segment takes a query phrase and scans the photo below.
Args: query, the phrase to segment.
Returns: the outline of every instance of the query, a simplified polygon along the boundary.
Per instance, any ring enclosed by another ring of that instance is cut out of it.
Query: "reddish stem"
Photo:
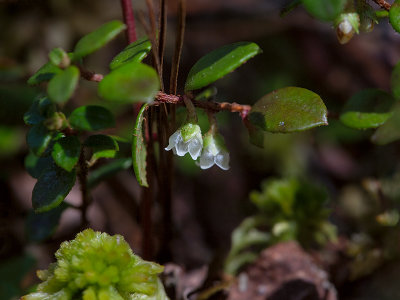
[[[131,0],[121,0],[121,5],[123,13],[124,23],[126,24],[127,28],[126,34],[127,38],[129,44],[137,40],[136,30],[135,23],[135,19],[132,6]]]

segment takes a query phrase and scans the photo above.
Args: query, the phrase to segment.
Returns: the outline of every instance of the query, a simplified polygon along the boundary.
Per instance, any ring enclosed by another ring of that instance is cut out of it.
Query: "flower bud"
[[[336,32],[339,43],[344,44],[348,43],[354,35],[354,33],[359,33],[360,19],[358,14],[356,13],[342,13],[336,20],[335,22]]]
[[[220,134],[216,133],[210,131],[210,132],[206,133],[203,138],[204,144],[203,150],[201,155],[199,164],[202,169],[207,169],[211,167],[215,164],[224,170],[229,170],[229,153],[226,148],[223,138]]]

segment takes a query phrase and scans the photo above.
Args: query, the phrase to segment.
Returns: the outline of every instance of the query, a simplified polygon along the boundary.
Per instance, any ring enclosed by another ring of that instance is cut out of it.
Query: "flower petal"
[[[202,148],[202,138],[200,134],[200,138],[197,136],[191,140],[189,142],[188,149],[191,156],[193,160],[198,160],[196,159],[200,156]]]
[[[175,147],[176,149],[176,154],[179,156],[184,156],[188,151],[188,144],[190,143],[186,143],[182,140],[184,139],[179,139],[179,140]]]
[[[214,164],[214,157],[209,151],[205,150],[202,154],[200,158],[200,168],[203,169],[207,169],[213,166]]]
[[[180,131],[181,130],[178,130],[170,136],[169,141],[169,145],[164,149],[168,151],[175,147],[178,141],[180,136],[181,136]]]
[[[215,162],[220,168],[224,170],[228,170],[229,168],[229,153],[225,151],[220,151],[215,157]]]

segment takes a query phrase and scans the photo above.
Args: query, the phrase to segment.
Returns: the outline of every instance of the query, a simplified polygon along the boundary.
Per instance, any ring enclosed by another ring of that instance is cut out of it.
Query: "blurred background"
[[[215,84],[218,92],[215,100],[251,104],[272,90],[288,86],[304,87],[320,95],[329,110],[329,126],[294,134],[266,134],[264,150],[249,144],[248,133],[237,113],[219,113],[218,122],[231,156],[231,169],[227,172],[215,167],[202,172],[189,157],[174,157],[175,175],[173,190],[173,218],[172,261],[188,270],[200,268],[227,254],[230,248],[232,231],[247,216],[254,214],[257,209],[249,199],[249,193],[254,190],[260,191],[262,182],[271,178],[296,178],[309,181],[327,191],[330,211],[327,219],[337,227],[338,240],[325,252],[318,250],[318,255],[330,257],[321,260],[342,299],[400,299],[398,283],[400,266],[398,261],[399,231],[397,222],[380,222],[386,215],[396,216],[400,197],[399,143],[393,143],[386,146],[376,146],[369,141],[372,131],[356,131],[341,124],[337,118],[347,100],[359,90],[375,87],[390,92],[390,73],[400,58],[400,38],[384,18],[371,33],[358,34],[346,45],[339,45],[332,25],[313,20],[301,7],[280,18],[280,11],[287,1],[248,0],[189,0],[187,4],[187,24],[182,58],[178,93],[182,93],[185,78],[192,65],[201,57],[215,48],[238,41],[254,41],[263,49],[263,53]],[[0,263],[0,298],[6,300],[19,296],[37,283],[34,270],[47,267],[60,243],[76,235],[80,218],[79,212],[69,208],[65,211],[53,236],[39,243],[29,236],[27,221],[31,213],[31,192],[36,181],[24,170],[24,160],[28,152],[24,137],[28,129],[24,124],[23,115],[44,87],[28,87],[26,79],[48,60],[47,53],[56,46],[71,51],[78,39],[108,21],[122,18],[120,3],[115,0],[0,0]],[[138,223],[140,191],[132,170],[128,169],[99,184],[92,192],[94,201],[89,210],[90,226],[94,229],[123,235],[135,252],[140,253],[142,237]],[[125,35],[120,35],[106,47],[87,58],[84,65],[90,70],[106,75],[110,60],[126,46]],[[79,89],[66,108],[66,112],[86,103],[105,105],[96,94],[96,83],[81,81]],[[131,106],[113,106],[118,125],[113,133],[130,138],[135,119]],[[169,15],[166,55],[166,74],[169,73],[175,38],[177,1],[167,0]],[[76,206],[80,203],[79,187],[75,186],[66,200]],[[145,1],[135,0],[133,4],[135,12],[146,11]],[[199,111],[201,127],[207,128],[207,117]],[[144,35],[143,27],[137,19],[138,37]],[[154,209],[155,219],[160,213],[157,205]]]

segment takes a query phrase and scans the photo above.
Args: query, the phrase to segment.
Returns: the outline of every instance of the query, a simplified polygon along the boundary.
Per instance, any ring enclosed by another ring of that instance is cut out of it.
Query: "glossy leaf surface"
[[[43,155],[48,146],[49,146],[53,136],[54,136],[54,132],[50,131],[42,124],[36,124],[38,125],[34,125],[32,128],[31,127],[27,134],[27,143],[29,147],[35,155],[39,156]]]
[[[261,50],[257,44],[249,42],[240,42],[224,46],[213,51],[203,57],[193,66],[188,75],[185,85],[185,91],[187,91],[199,89],[208,85],[223,77],[243,64],[248,60],[261,52]]]
[[[147,105],[143,105],[137,117],[135,126],[134,130],[134,134],[132,146],[132,158],[134,171],[139,184],[144,187],[148,187],[147,174],[146,168],[147,166],[146,160],[147,156],[147,152],[145,143],[144,138],[144,129],[143,125],[144,121],[144,115],[147,109]]]
[[[115,69],[129,62],[140,62],[146,57],[148,53],[151,49],[151,43],[147,37],[144,37],[130,44],[122,51],[114,57],[109,66],[111,70]]]
[[[346,0],[323,0],[325,1],[319,0],[302,0],[304,6],[309,13],[314,17],[320,20],[325,21],[331,21],[335,19],[343,10],[346,2]]]
[[[32,103],[32,104],[30,108],[24,115],[24,120],[25,124],[30,125],[34,125],[38,124],[42,122],[47,118],[51,116],[56,110],[55,104],[51,102],[48,98],[44,97],[37,99]]]
[[[52,157],[51,156],[47,156],[39,157],[34,154],[31,151],[25,158],[24,162],[25,168],[30,175],[34,178],[38,179],[42,174],[44,172],[48,169],[54,167],[54,162]]]
[[[98,50],[113,39],[122,31],[127,27],[121,22],[116,20],[107,23],[103,25],[99,28],[83,37],[79,40],[74,49],[74,60],[81,58]]]
[[[318,126],[327,125],[327,110],[323,102],[319,96],[313,92],[303,88],[293,87],[287,87],[272,92],[266,95],[254,104],[248,118],[253,124],[266,131],[275,132],[287,133],[306,130]]]
[[[119,149],[118,143],[111,137],[106,135],[93,135],[88,137],[85,141],[84,145],[87,147],[91,148],[93,152],[92,153],[91,161],[93,162],[100,158],[114,158],[116,154]]]
[[[44,65],[34,74],[27,81],[29,85],[34,85],[51,80],[55,75],[62,72],[62,69],[54,65],[50,62],[49,62]]]
[[[80,74],[79,69],[75,66],[71,66],[66,69],[52,78],[49,83],[47,90],[49,97],[53,102],[58,103],[65,103],[73,94],[77,86]]]
[[[159,78],[155,70],[147,65],[136,62],[130,62],[114,70],[104,77],[104,78],[99,84],[98,92],[101,97],[107,100],[129,103],[136,102],[151,102],[155,97],[160,88]]]
[[[398,0],[396,0],[391,6],[391,7],[389,11],[389,19],[390,23],[395,31],[400,33],[400,1]]]
[[[75,136],[68,136],[60,138],[56,141],[53,147],[52,154],[54,161],[58,166],[69,172],[74,168],[78,161],[80,153],[81,145],[78,138]]]
[[[83,106],[79,107],[72,112],[69,118],[69,122],[74,129],[90,131],[102,130],[103,129],[110,128],[115,126],[115,120],[111,112],[107,109],[101,106],[87,105],[89,106]]]

